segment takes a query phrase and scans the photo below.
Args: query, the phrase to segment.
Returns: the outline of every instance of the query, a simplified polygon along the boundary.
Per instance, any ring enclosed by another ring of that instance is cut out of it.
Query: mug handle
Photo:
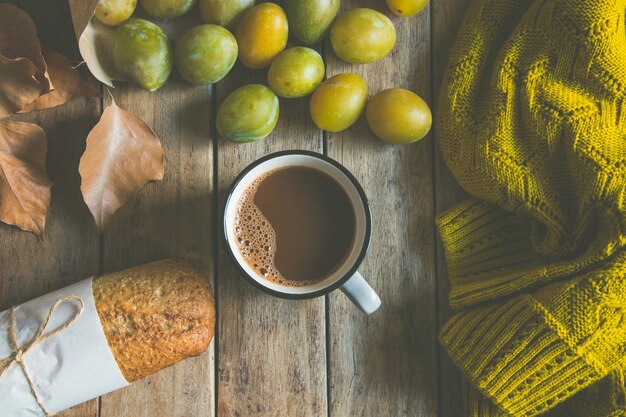
[[[345,295],[366,314],[370,315],[380,307],[381,301],[377,294],[358,271],[340,287],[340,288]]]

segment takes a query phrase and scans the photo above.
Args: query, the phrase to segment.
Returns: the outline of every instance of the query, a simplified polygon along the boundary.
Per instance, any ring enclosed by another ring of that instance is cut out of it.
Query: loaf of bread
[[[215,321],[215,309],[212,289],[205,276],[188,261],[177,259],[166,259],[95,278],[93,282],[93,290],[96,307],[105,335],[114,357],[124,377],[130,382],[143,378],[190,356],[197,356],[206,350],[213,336]]]

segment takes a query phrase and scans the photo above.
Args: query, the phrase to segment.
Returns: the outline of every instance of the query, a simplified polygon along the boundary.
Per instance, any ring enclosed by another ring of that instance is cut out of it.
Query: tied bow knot
[[[29,385],[31,392],[37,403],[46,416],[50,417],[55,415],[47,409],[32,379],[23,358],[29,350],[39,343],[51,337],[60,333],[69,327],[77,320],[84,310],[84,304],[82,299],[77,296],[67,296],[60,299],[50,308],[31,341],[19,346],[17,335],[15,314],[16,308],[14,305],[9,311],[9,339],[13,353],[7,358],[0,360],[0,378],[10,366],[14,362],[19,365]],[[44,333],[51,317],[58,307],[63,304],[71,301],[75,301],[79,303],[79,308],[70,319],[63,324],[52,331]]]

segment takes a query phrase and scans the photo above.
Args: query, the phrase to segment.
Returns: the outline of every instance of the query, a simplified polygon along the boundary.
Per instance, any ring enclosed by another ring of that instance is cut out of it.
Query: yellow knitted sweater
[[[450,57],[449,66],[441,89],[437,131],[442,155],[457,180],[474,197],[438,217],[438,224],[445,249],[451,285],[450,304],[460,311],[441,329],[441,342],[470,382],[465,398],[468,416],[556,416],[605,417],[626,415],[624,376],[626,353],[626,110],[623,106],[626,93],[626,0],[473,0]]]

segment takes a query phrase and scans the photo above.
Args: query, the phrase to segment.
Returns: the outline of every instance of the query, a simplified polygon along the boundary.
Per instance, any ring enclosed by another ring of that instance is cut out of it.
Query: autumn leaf
[[[85,28],[92,18],[96,7],[98,3],[98,0],[70,0],[68,1],[72,18],[76,39],[78,39],[83,32]]]
[[[0,3],[0,55],[10,59],[25,58],[31,61],[37,69],[34,75],[35,79],[41,84],[41,94],[49,91],[52,87],[47,76],[47,67],[42,52],[35,25],[30,16],[23,10],[9,3]]]
[[[0,221],[34,233],[43,238],[46,216],[50,202],[52,183],[46,175],[46,165],[47,139],[45,133],[39,126],[29,123],[10,121],[0,121]]]
[[[79,170],[82,179],[81,186],[83,197],[93,216],[99,229],[103,229],[111,217],[140,187],[152,180],[161,180],[163,176],[163,150],[159,140],[147,124],[137,117],[118,107],[114,101],[104,111],[100,120],[88,135],[86,149],[80,161]]]
[[[26,106],[22,108],[21,112],[26,112],[54,107],[62,104],[76,97],[95,97],[100,95],[96,89],[83,82],[78,71],[73,68],[69,60],[65,56],[43,46],[42,52],[47,64],[49,76],[54,88],[49,92],[42,95]]]
[[[0,55],[0,118],[8,116],[19,111],[39,97],[41,89],[41,84],[34,77],[37,70],[33,63],[29,60],[25,58],[10,59]]]

